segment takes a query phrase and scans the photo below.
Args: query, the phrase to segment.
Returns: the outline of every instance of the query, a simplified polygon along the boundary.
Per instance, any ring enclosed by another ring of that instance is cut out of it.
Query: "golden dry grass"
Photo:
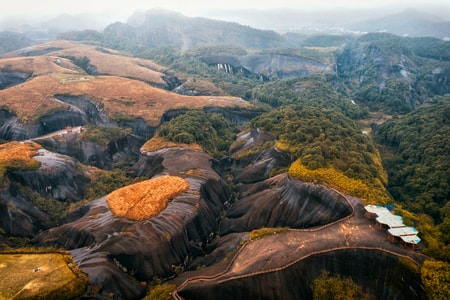
[[[166,208],[168,201],[173,198],[189,189],[189,184],[185,179],[175,176],[162,176],[127,186],[117,190],[109,194],[106,199],[107,203],[113,214],[119,217],[124,217],[133,220],[143,220],[148,219],[159,214],[162,210]]]
[[[17,71],[29,73],[33,73],[33,76],[36,76],[53,73],[69,73],[76,74],[80,72],[79,68],[73,64],[70,60],[64,58],[60,58],[55,56],[35,56],[31,57],[19,57],[5,58],[0,60],[0,69]]]
[[[80,69],[74,66],[70,61],[60,57],[74,57],[81,58],[85,56],[89,58],[90,64],[95,65],[99,74],[135,78],[143,81],[161,85],[165,83],[162,78],[164,67],[161,66],[150,60],[143,59],[126,56],[119,52],[111,49],[105,49],[108,53],[98,51],[96,46],[61,40],[38,44],[31,47],[32,51],[42,51],[48,49],[61,49],[50,52],[46,55],[31,57],[13,57],[20,55],[20,51],[13,52],[9,54],[7,59],[0,61],[0,69],[7,67],[14,70],[33,71],[33,75],[38,75],[47,74],[50,72],[66,73],[67,71],[57,65],[55,62],[58,58],[65,65],[71,65],[70,69],[78,70],[76,71],[83,73]]]
[[[58,48],[63,50],[53,51],[46,55],[31,57],[16,57],[20,52],[10,53],[8,58],[0,59],[0,69],[8,69],[29,72],[33,72],[33,77],[23,83],[0,91],[0,108],[3,107],[16,114],[23,123],[33,123],[41,116],[56,110],[66,110],[69,106],[56,101],[55,94],[68,94],[76,96],[85,96],[104,108],[106,113],[110,116],[121,115],[127,117],[139,117],[145,119],[150,126],[157,126],[163,113],[170,108],[199,108],[207,106],[245,106],[249,104],[239,98],[234,97],[184,96],[150,86],[145,82],[151,82],[157,84],[163,84],[161,69],[164,68],[149,60],[141,59],[120,55],[119,51],[109,50],[110,54],[98,51],[95,46],[82,44],[66,41],[53,41],[33,46],[33,51]],[[96,66],[99,72],[110,76],[89,76],[66,59],[58,56],[71,56],[80,57],[87,56],[92,64]]]
[[[0,254],[0,299],[44,299],[49,295],[61,289],[70,289],[71,284],[78,280],[76,276],[69,267],[63,255],[58,253],[49,253],[47,254]],[[72,293],[72,296],[68,291],[66,299],[79,296],[79,294]],[[35,272],[34,268],[39,266],[39,271]]]
[[[176,148],[174,147],[188,148],[196,150],[202,150],[201,146],[197,144],[191,144],[177,143],[165,140],[165,139],[161,137],[156,136],[146,142],[141,148],[141,152],[149,152],[156,151],[163,148]]]
[[[235,97],[185,96],[150,86],[144,82],[116,76],[86,76],[63,74],[49,74],[36,77],[22,84],[5,89],[0,91],[0,106],[6,107],[17,115],[25,123],[30,123],[36,121],[38,117],[57,109],[62,110],[68,107],[54,99],[54,95],[61,94],[82,95],[102,105],[110,116],[117,114],[125,114],[132,117],[141,117],[153,126],[157,126],[164,112],[171,108],[201,108],[207,106],[245,106],[249,103]]]
[[[13,141],[15,142],[11,142],[4,144],[0,144],[0,165],[10,161],[23,161],[24,163],[31,162],[33,157],[37,155],[37,150],[41,148],[38,144],[32,143],[22,143]]]
[[[5,173],[7,169],[36,169],[40,167],[40,163],[32,158],[37,155],[37,150],[41,147],[36,144],[26,143],[12,142],[4,144],[0,145],[0,184],[4,185],[4,179]]]
[[[107,53],[97,51],[94,46],[79,44],[73,44],[73,47],[67,48],[63,50],[56,51],[53,55],[64,56],[68,56],[81,57],[85,56],[89,58],[91,64],[97,67],[98,74],[135,78],[143,81],[161,85],[166,84],[162,78],[164,74],[160,72],[165,69],[153,61],[125,56],[116,51],[107,49],[111,53]]]

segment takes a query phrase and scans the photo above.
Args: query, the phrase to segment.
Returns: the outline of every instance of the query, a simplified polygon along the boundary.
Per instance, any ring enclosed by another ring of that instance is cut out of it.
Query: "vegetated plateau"
[[[0,60],[0,276],[9,280],[0,285],[0,298],[75,298],[82,297],[125,299],[204,299],[211,298],[320,299],[448,299],[450,295],[450,59],[450,41],[427,37],[402,37],[386,33],[369,33],[362,35],[308,36],[292,33],[283,35],[236,24],[151,10],[131,18],[128,23],[114,23],[101,32],[91,30],[61,33],[56,41],[36,42],[15,36],[1,49],[9,49]],[[421,241],[415,248],[387,240],[386,233],[363,215],[366,204],[388,205],[408,225],[417,227]]]

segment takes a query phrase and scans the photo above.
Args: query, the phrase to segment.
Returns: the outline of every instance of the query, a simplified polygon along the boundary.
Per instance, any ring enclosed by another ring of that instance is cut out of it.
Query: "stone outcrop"
[[[232,123],[238,126],[242,126],[250,121],[250,120],[263,113],[264,112],[252,109],[241,108],[223,107],[219,107],[209,106],[204,108],[203,107],[203,111],[207,113],[217,113],[222,115],[226,119]],[[167,122],[174,118],[187,112],[187,109],[172,109],[165,112],[161,118],[160,123]]]
[[[132,164],[136,161],[139,155],[139,150],[146,140],[138,136],[131,134],[117,140],[111,140],[107,146],[98,145],[92,142],[81,140],[79,131],[34,139],[44,147],[58,153],[70,156],[84,164],[94,166],[103,169],[112,169],[117,163]]]
[[[333,275],[338,274],[345,277],[351,277],[356,284],[363,286],[366,291],[376,299],[429,299],[420,284],[420,275],[417,268],[411,267],[411,263],[409,263],[402,258],[382,251],[365,249],[344,249],[315,254],[305,259],[284,268],[265,273],[257,273],[253,275],[221,280],[219,284],[216,280],[208,280],[198,281],[188,285],[179,291],[177,295],[185,299],[300,299],[313,299],[312,284],[314,279],[322,274],[325,269]]]
[[[265,147],[266,144],[275,144],[275,137],[272,133],[261,131],[257,129],[252,129],[252,130],[238,136],[236,142],[231,145],[230,150],[231,157],[230,166],[229,166],[234,176],[235,183],[253,183],[267,179],[269,177],[272,170],[287,168],[290,164],[291,160],[289,155],[280,151],[274,146]],[[255,152],[254,149],[263,149]]]
[[[17,190],[11,189],[13,190],[0,190],[0,226],[7,236],[11,236],[32,238],[42,231],[54,227],[56,224],[51,220],[49,216],[38,207],[32,204],[29,199],[17,192]]]
[[[10,236],[26,237],[31,238],[35,236],[40,232],[56,226],[50,216],[31,201],[30,197],[34,197],[23,191],[21,187],[25,187],[38,194],[42,197],[46,199],[52,198],[58,201],[69,202],[73,202],[78,201],[84,198],[84,188],[91,181],[79,168],[74,158],[50,152],[44,149],[40,149],[37,156],[33,159],[40,161],[41,165],[39,169],[35,170],[24,171],[12,170],[7,172],[8,180],[10,181],[9,188],[0,190],[0,227]]]
[[[189,190],[173,199],[159,215],[144,221],[136,221],[115,217],[109,209],[104,197],[90,203],[84,208],[84,212],[79,214],[80,218],[56,228],[51,229],[36,237],[34,241],[38,246],[58,245],[71,250],[74,260],[82,271],[88,274],[91,282],[102,286],[102,294],[112,293],[119,298],[136,299],[143,296],[146,288],[132,280],[130,275],[139,281],[150,281],[156,276],[162,278],[171,276],[186,265],[189,257],[204,255],[204,247],[218,230],[218,220],[224,209],[224,203],[229,201],[230,193],[226,184],[222,178],[216,161],[205,153],[189,149],[174,148],[148,153],[142,156],[134,168],[134,175],[151,177],[155,175],[166,174],[184,177],[190,184]]]
[[[15,71],[1,70],[0,71],[0,90],[19,84],[24,82],[32,75],[31,73]]]
[[[221,235],[233,232],[243,232],[265,227],[309,228],[327,224],[344,218],[352,213],[352,209],[349,203],[340,195],[332,190],[320,185],[310,184],[304,183],[300,181],[291,179],[286,173],[284,173],[261,182],[253,184],[243,185],[239,187],[240,195],[240,200],[235,203],[228,211],[226,216],[221,223]]]
[[[78,167],[75,159],[67,156],[54,153],[44,149],[38,150],[39,155],[33,158],[41,163],[41,167],[37,170],[25,171],[13,171],[9,172],[9,176],[12,181],[17,182],[33,190],[46,197],[50,197],[60,201],[73,202],[84,199],[84,186],[91,181]]]
[[[251,74],[255,76],[273,77],[284,78],[309,75],[313,73],[326,71],[330,69],[329,67],[319,62],[308,58],[296,56],[273,53],[250,54],[240,55],[235,55],[227,53],[216,53],[200,56],[199,59],[204,62],[228,73],[236,74],[237,73],[242,73],[247,76]]]
[[[0,138],[7,140],[13,140],[17,141],[35,138],[49,133],[66,128],[66,126],[73,126],[71,127],[86,125],[87,123],[82,114],[76,111],[59,111],[42,116],[36,123],[30,124],[24,124],[15,116],[12,113],[8,112],[3,113],[4,116],[0,128]]]

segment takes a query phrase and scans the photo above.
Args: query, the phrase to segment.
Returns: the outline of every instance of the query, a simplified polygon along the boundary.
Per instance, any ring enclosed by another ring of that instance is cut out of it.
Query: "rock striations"
[[[217,163],[207,154],[193,150],[178,148],[160,150],[142,155],[135,167],[135,172],[140,175],[158,175],[167,174],[184,178],[189,184],[189,188],[181,194],[174,197],[158,215],[148,219],[137,221],[115,216],[110,209],[104,197],[88,204],[89,209],[80,219],[45,232],[34,239],[37,245],[59,245],[71,250],[74,260],[82,271],[86,272],[92,282],[103,287],[102,294],[112,293],[119,298],[134,299],[142,297],[145,293],[145,287],[137,281],[151,281],[155,277],[166,278],[174,275],[191,257],[205,254],[201,246],[218,230],[218,220],[224,209],[224,203],[230,199],[230,193],[226,183],[213,167]],[[138,280],[133,280],[131,276]]]

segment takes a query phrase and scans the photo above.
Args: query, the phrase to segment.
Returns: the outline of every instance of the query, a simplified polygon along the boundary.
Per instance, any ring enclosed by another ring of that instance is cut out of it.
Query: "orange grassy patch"
[[[73,64],[70,60],[64,58],[60,58],[55,56],[35,56],[33,57],[17,57],[1,59],[0,62],[0,69],[19,71],[29,73],[33,73],[33,76],[37,76],[45,74],[56,73],[72,73],[74,74],[79,73],[79,68]]]
[[[55,52],[55,55],[64,56],[72,56],[80,58],[85,56],[89,58],[91,64],[96,66],[98,73],[101,74],[133,78],[156,84],[165,84],[165,81],[161,78],[165,75],[159,71],[165,68],[149,60],[141,59],[122,55],[112,50],[108,49],[108,53],[97,51],[94,46],[91,46],[79,44],[75,44],[74,47]]]
[[[150,60],[130,57],[111,49],[105,49],[106,51],[98,51],[96,46],[89,45],[61,40],[42,43],[32,46],[32,51],[44,51],[47,49],[59,49],[48,53],[47,55],[32,57],[21,57],[9,58],[0,64],[0,68],[7,66],[16,70],[23,70],[34,71],[33,75],[47,74],[49,69],[53,72],[59,72],[64,71],[55,64],[57,58],[66,65],[66,60],[60,57],[74,57],[81,58],[85,56],[89,58],[90,63],[96,67],[99,74],[127,77],[133,78],[156,84],[166,84],[162,78],[164,74],[162,73],[163,67]],[[9,57],[20,55],[19,51],[8,54]],[[80,72],[80,68],[72,67]],[[72,65],[69,60],[68,64]]]
[[[113,214],[119,217],[125,217],[134,220],[143,220],[148,219],[159,214],[162,210],[166,208],[168,201],[172,198],[188,190],[189,184],[185,179],[175,176],[163,176],[134,184],[133,184],[117,190],[109,194],[106,199],[107,203]]]
[[[124,114],[134,117],[140,117],[147,121],[151,126],[157,126],[164,112],[171,108],[199,108],[207,106],[245,106],[249,104],[238,97],[185,96],[150,86],[144,82],[115,76],[86,76],[63,74],[54,74],[36,77],[22,84],[0,91],[0,106],[5,106],[10,110],[16,113],[22,121],[32,122],[44,114],[57,109],[67,109],[68,105],[64,105],[54,100],[54,95],[60,94],[83,95],[102,105],[110,116],[117,114]]]
[[[19,161],[30,162],[34,156],[38,155],[37,150],[41,148],[38,144],[30,143],[11,142],[0,145],[0,163],[4,163],[12,160]]]
[[[13,142],[0,145],[0,182],[3,182],[4,175],[7,169],[32,169],[39,168],[40,163],[32,158],[37,155],[37,150],[41,147],[37,144],[27,143]]]
[[[163,148],[176,148],[174,147],[188,148],[196,150],[202,150],[201,146],[197,144],[191,144],[177,143],[169,141],[161,137],[156,136],[146,142],[141,148],[141,152],[149,152],[156,151]]]

